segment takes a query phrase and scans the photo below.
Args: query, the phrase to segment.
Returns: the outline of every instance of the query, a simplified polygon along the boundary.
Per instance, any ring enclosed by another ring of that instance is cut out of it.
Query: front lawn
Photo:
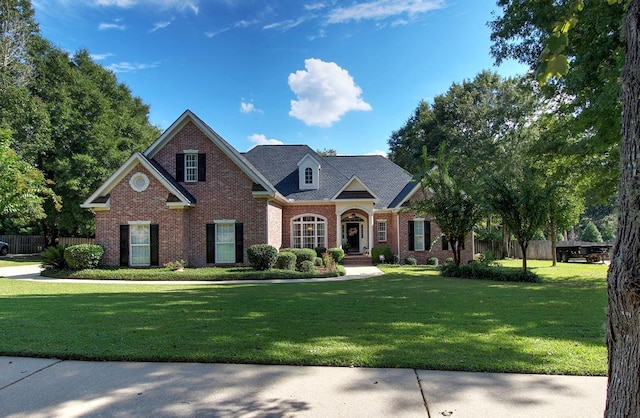
[[[588,375],[606,375],[605,321],[606,296],[605,265],[561,264],[555,269],[547,267],[551,262],[532,262],[531,266],[545,279],[543,283],[511,283],[443,278],[435,270],[425,267],[383,267],[387,274],[376,278],[344,282],[222,285],[100,284],[78,284],[31,282],[0,279],[0,355],[35,356],[76,359],[173,361],[352,366]]]
[[[5,257],[0,258],[0,267],[11,267],[25,265],[37,265],[41,263],[41,258],[39,255],[35,255],[31,256],[32,255],[18,256],[10,255]]]

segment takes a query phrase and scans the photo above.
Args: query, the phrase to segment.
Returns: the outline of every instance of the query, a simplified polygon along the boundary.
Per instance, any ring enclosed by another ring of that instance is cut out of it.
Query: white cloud
[[[187,1],[183,0],[94,0],[92,4],[99,6],[113,7],[126,8],[130,8],[138,6],[166,9],[176,9],[180,11],[190,10],[197,15],[199,11],[198,1],[196,0]]]
[[[313,3],[315,4],[310,4],[304,5],[304,9],[310,11],[314,11],[318,10],[323,9],[327,6],[326,5],[322,3]]]
[[[262,28],[268,30],[271,29],[278,29],[284,32],[294,28],[300,25],[309,19],[307,17],[301,17],[297,19],[291,19],[279,22],[272,23],[266,25]]]
[[[150,33],[152,33],[162,29],[164,29],[172,24],[172,21],[164,21],[160,22],[156,22],[153,27],[149,32]]]
[[[445,7],[445,0],[376,0],[368,2],[357,3],[352,6],[335,8],[329,14],[327,19],[328,23],[345,23],[351,21],[368,20],[372,19],[377,20],[404,15],[412,17],[418,14],[424,13]]]
[[[369,156],[372,155],[378,155],[382,156],[386,158],[388,157],[388,153],[386,151],[378,150],[373,150],[375,151],[368,152],[364,154]]]
[[[113,56],[115,55],[112,53],[103,53],[101,54],[92,54],[90,55],[93,60],[98,61],[104,60]]]
[[[205,31],[205,36],[208,38],[212,38],[223,33],[231,29],[229,28],[224,28],[222,29],[217,31],[211,32],[212,31],[206,32]]]
[[[119,63],[115,63],[111,64],[106,67],[107,69],[112,71],[115,73],[125,73],[138,71],[156,67],[160,64],[156,63],[150,64],[143,63],[139,63],[121,62]]]
[[[267,137],[263,134],[253,134],[248,137],[248,139],[255,145],[281,145],[285,144],[281,141],[276,139],[267,139]]]
[[[240,109],[242,113],[250,113],[255,112],[262,113],[262,110],[259,109],[255,107],[255,105],[251,102],[246,102],[242,101],[241,104]]]
[[[125,30],[127,26],[117,23],[100,23],[98,27],[99,30]]]
[[[306,125],[327,127],[339,120],[346,112],[354,110],[369,111],[373,108],[361,98],[362,91],[360,87],[356,85],[350,74],[333,62],[325,62],[318,59],[312,58],[305,60],[305,70],[300,70],[290,74],[288,78],[288,83],[291,89],[296,95],[299,100],[292,100],[289,115],[303,121]]]

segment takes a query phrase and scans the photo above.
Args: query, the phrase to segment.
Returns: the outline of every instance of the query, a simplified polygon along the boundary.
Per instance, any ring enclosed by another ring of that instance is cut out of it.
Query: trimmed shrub
[[[426,264],[432,266],[437,266],[439,265],[439,261],[437,257],[431,257],[427,259]]]
[[[249,260],[250,265],[256,270],[260,271],[269,269],[273,267],[276,262],[277,258],[278,250],[274,247],[270,245],[266,244],[257,244],[249,247],[247,251],[247,255]]]
[[[80,244],[71,246],[65,248],[64,253],[64,258],[68,266],[69,267],[76,270],[89,269],[96,268],[100,263],[105,250],[102,246],[93,244]]]
[[[66,246],[61,245],[59,246],[51,246],[47,248],[42,253],[42,267],[49,269],[63,269],[68,267],[66,260],[64,255]]]
[[[324,266],[323,259],[320,257],[316,257],[314,260],[314,266],[317,267],[322,267]]]
[[[308,260],[304,260],[299,264],[298,269],[300,272],[307,273],[311,273],[315,271],[315,267],[312,261]]]
[[[414,257],[410,256],[405,258],[405,264],[408,265],[413,265],[413,266],[417,265],[417,259]]]
[[[296,255],[291,252],[287,251],[280,251],[277,255],[276,263],[275,264],[275,268],[284,270],[288,270],[295,271],[296,267]]]
[[[313,264],[314,259],[315,261],[316,254],[315,250],[308,248],[294,248],[289,250],[291,252],[296,255],[296,265],[298,266],[304,261],[309,261]]]
[[[483,263],[474,263],[457,266],[453,263],[447,263],[440,267],[441,276],[460,278],[487,280],[513,282],[527,282],[538,283],[543,280],[534,273],[528,270],[525,275],[520,268],[513,268],[493,267]]]
[[[381,262],[380,255],[384,255],[384,259],[383,263],[389,263],[393,262],[393,256],[390,247],[386,246],[374,246],[371,250],[371,254],[373,263],[378,264]]]
[[[318,257],[322,257],[322,253],[323,254],[328,250],[324,247],[317,247],[314,249],[316,253],[317,258]]]
[[[334,259],[335,263],[340,263],[343,261],[345,254],[344,250],[341,248],[335,247],[327,249],[327,253]]]

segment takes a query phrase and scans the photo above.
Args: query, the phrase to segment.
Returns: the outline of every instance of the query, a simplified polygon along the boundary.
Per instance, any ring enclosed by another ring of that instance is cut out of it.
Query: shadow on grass
[[[587,287],[492,282],[389,274],[385,277],[352,282],[269,285],[186,286],[112,286],[107,287],[40,283],[30,283],[21,294],[0,298],[1,337],[0,354],[40,356],[71,359],[167,361],[389,367],[406,367],[420,369],[580,374],[605,374],[606,352],[604,341],[606,290]]]

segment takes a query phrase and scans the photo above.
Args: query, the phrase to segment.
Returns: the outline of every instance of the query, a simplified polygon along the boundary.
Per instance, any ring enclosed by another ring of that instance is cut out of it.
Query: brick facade
[[[348,201],[302,204],[298,202],[288,202],[280,196],[255,196],[256,180],[244,165],[236,154],[225,149],[226,143],[215,140],[209,132],[205,132],[192,120],[186,119],[182,125],[178,125],[151,157],[171,176],[176,179],[176,155],[188,151],[206,155],[206,181],[180,183],[196,200],[195,206],[172,208],[166,202],[176,186],[160,181],[157,173],[148,171],[140,162],[130,166],[117,183],[108,185],[109,205],[95,206],[96,232],[96,243],[105,247],[104,264],[117,266],[120,262],[120,226],[135,222],[158,224],[158,253],[160,266],[169,261],[183,259],[193,266],[207,266],[207,225],[224,220],[243,224],[244,265],[248,263],[246,251],[251,245],[267,243],[277,248],[292,247],[292,220],[304,215],[315,216],[325,219],[326,247],[340,246],[342,242],[342,217],[354,213],[365,220],[362,225],[365,233],[361,237],[361,247],[385,245],[402,261],[412,255],[423,265],[429,257],[436,257],[442,262],[452,254],[443,250],[439,239],[429,251],[408,251],[408,222],[414,219],[414,214],[401,210],[373,211],[373,205],[355,201],[352,210]],[[149,186],[142,192],[134,191],[128,181],[137,173],[144,173],[149,179]],[[469,237],[462,255],[463,263],[473,258],[472,237]],[[387,241],[378,241],[378,224],[381,220],[386,222]],[[442,235],[437,225],[431,221],[431,237],[436,238]],[[373,212],[373,226],[369,223]]]

